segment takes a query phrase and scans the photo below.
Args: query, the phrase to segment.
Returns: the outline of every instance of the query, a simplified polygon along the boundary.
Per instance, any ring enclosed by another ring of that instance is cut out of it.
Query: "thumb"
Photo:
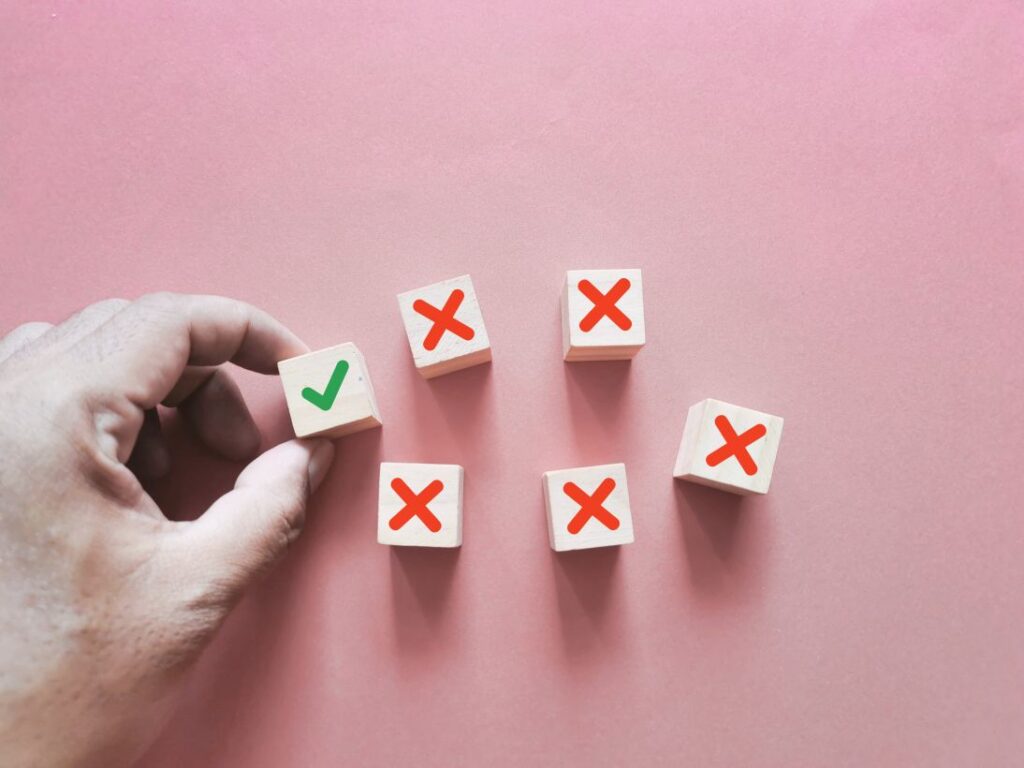
[[[191,561],[213,584],[220,597],[228,604],[234,601],[254,578],[272,564],[298,536],[304,523],[308,497],[322,482],[333,460],[334,450],[332,443],[323,439],[289,440],[265,452],[248,465],[238,477],[234,489],[216,501],[201,517],[191,524],[187,535]]]

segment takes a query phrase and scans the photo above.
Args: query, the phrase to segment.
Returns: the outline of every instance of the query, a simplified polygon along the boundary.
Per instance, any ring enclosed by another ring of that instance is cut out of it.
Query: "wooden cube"
[[[279,362],[278,368],[292,424],[297,437],[319,436],[336,437],[367,429],[381,426],[381,419],[364,358],[354,344],[346,343]]]
[[[706,399],[694,405],[689,409],[674,470],[675,477],[739,494],[764,494],[768,492],[783,428],[783,418],[712,399]]]
[[[645,326],[641,269],[617,269],[613,270],[568,270],[561,298],[564,359],[568,361],[617,360],[633,358],[645,343]]]
[[[486,362],[491,360],[490,343],[470,275],[465,275],[398,295],[399,307],[416,368],[427,379]]]
[[[383,462],[380,468],[378,518],[378,542],[387,545],[454,548],[462,545],[462,514],[464,470],[460,465],[401,463]]]
[[[557,551],[576,550],[633,543],[634,535],[629,502],[625,465],[621,463],[545,472],[542,479],[548,521],[550,546]]]

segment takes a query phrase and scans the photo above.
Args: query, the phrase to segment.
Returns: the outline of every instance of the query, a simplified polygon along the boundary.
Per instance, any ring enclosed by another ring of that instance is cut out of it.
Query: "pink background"
[[[517,765],[1005,766],[1020,763],[1024,743],[1024,524],[1021,519],[1024,430],[1024,10],[1013,0],[924,3],[797,0],[785,3],[578,3],[314,3],[3,3],[0,18],[0,326],[61,317],[93,299],[165,289],[233,294],[269,308],[315,347],[353,340],[366,352],[387,426],[340,442],[336,468],[314,505],[306,536],[233,617],[199,666],[180,712],[143,766]],[[670,478],[686,407],[708,395],[778,414],[787,420],[771,495],[745,501]],[[634,265],[644,268],[649,344],[632,364],[562,364],[556,299],[565,268]],[[461,552],[395,551],[374,543],[379,460],[462,462],[468,472],[465,541]],[[637,542],[625,548],[556,557],[547,547],[539,474],[546,469],[622,460],[628,468]],[[493,339],[494,364],[427,383],[414,372],[394,294],[470,271]],[[196,480],[153,489],[171,514],[195,514],[230,485],[239,467],[208,457],[178,433],[176,462]],[[241,376],[270,444],[290,433],[277,381]]]

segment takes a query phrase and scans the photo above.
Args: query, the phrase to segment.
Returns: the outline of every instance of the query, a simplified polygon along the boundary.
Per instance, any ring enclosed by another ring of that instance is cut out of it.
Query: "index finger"
[[[276,364],[281,360],[302,354],[309,349],[292,332],[266,312],[244,302],[218,296],[162,293],[144,296],[124,309],[98,328],[77,347],[78,353],[92,358],[102,383],[124,393],[141,408],[151,408],[164,399],[188,365],[210,366],[230,362],[259,373],[276,373]]]

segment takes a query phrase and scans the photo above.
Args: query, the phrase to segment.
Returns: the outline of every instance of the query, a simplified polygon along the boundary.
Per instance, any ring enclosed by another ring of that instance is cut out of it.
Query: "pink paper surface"
[[[226,766],[1019,766],[1024,750],[1024,523],[1021,518],[1024,447],[1024,9],[1014,1],[922,2],[797,1],[785,3],[421,3],[4,3],[0,14],[0,326],[61,318],[86,302],[162,289],[230,294],[268,308],[315,348],[352,340],[366,353],[386,427],[341,441],[336,468],[312,508],[306,535],[234,615],[198,667],[180,711],[143,764],[147,768]],[[687,406],[709,396],[784,416],[786,425],[770,495],[746,500],[671,480]],[[566,268],[643,267],[649,344],[631,364],[562,364],[557,294]],[[375,543],[377,466],[382,460],[454,462],[466,466],[466,536],[460,552],[396,551]],[[397,292],[471,272],[493,343],[494,364],[426,382],[415,373],[397,309]],[[637,542],[624,548],[556,556],[547,547],[540,477],[546,469],[625,461]],[[157,485],[152,492],[175,515],[194,515],[230,486],[239,467],[211,458],[178,433],[175,462],[195,480]],[[269,445],[290,434],[277,380],[241,375]]]

